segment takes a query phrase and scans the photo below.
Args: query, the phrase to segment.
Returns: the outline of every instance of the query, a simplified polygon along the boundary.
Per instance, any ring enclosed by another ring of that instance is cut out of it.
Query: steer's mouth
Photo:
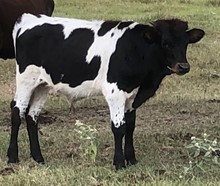
[[[187,63],[179,63],[175,64],[173,67],[167,66],[167,68],[171,71],[169,72],[174,73],[178,75],[183,75],[189,72],[190,70],[190,65]]]

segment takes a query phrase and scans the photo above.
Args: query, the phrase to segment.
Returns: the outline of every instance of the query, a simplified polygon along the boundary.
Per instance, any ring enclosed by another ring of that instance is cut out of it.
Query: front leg
[[[112,121],[112,131],[114,136],[115,148],[114,156],[113,161],[113,165],[115,165],[116,170],[123,169],[121,168],[126,168],[125,163],[125,159],[122,147],[122,141],[125,134],[126,127],[127,126],[123,125],[118,128],[116,128],[114,123]]]
[[[107,102],[109,107],[111,120],[112,130],[114,137],[115,147],[115,151],[113,161],[114,166],[115,164],[116,170],[123,168],[125,168],[125,159],[122,147],[122,141],[124,137],[126,129],[125,120],[125,109],[126,97],[126,93],[123,91],[118,89],[117,85],[115,83],[111,84],[107,84],[105,89],[103,93]]]
[[[132,110],[134,111],[127,111],[125,115],[126,128],[125,139],[125,145],[124,149],[125,153],[125,158],[127,162],[127,165],[133,165],[137,163],[136,157],[135,156],[135,152],[133,144],[133,134],[135,127],[136,111],[137,110]]]

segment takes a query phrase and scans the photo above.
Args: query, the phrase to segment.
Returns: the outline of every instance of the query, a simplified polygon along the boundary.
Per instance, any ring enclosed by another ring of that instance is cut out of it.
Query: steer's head
[[[182,21],[178,19],[172,19],[170,20],[158,20],[152,23],[153,26],[156,30],[156,35],[157,39],[156,39],[160,46],[164,57],[162,66],[163,65],[164,66],[166,70],[165,70],[167,74],[176,73],[176,74],[181,75],[188,73],[190,70],[190,66],[187,60],[186,55],[187,48],[188,44],[197,42],[203,37],[205,33],[203,30],[194,28],[195,29],[188,30],[188,26],[187,22]],[[155,38],[155,33],[154,36]]]

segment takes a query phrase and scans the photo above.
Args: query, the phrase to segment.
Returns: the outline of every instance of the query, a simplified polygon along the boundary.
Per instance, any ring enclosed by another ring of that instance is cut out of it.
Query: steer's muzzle
[[[175,73],[179,75],[183,75],[189,72],[190,71],[190,67],[189,63],[178,63],[176,64],[172,67],[167,66],[168,69],[173,73]]]

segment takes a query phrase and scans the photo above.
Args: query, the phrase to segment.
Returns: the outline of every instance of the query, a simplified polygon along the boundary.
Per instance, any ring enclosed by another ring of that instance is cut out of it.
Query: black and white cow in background
[[[130,164],[137,164],[133,143],[133,134],[135,127],[136,109],[148,99],[154,95],[164,77],[173,73],[180,75],[189,72],[190,66],[187,61],[186,56],[187,45],[190,43],[197,43],[204,35],[204,31],[200,29],[196,29],[188,30],[187,22],[182,21],[178,19],[164,20],[158,20],[148,25],[141,24],[134,22],[112,21],[88,21],[75,19],[59,18],[53,18],[41,15],[37,16],[29,14],[24,14],[16,23],[13,33],[17,64],[16,69],[16,93],[11,105],[11,123],[12,121],[10,144],[8,150],[8,163],[14,163],[18,162],[18,148],[17,139],[21,118],[26,117],[28,135],[29,135],[31,155],[36,162],[40,163],[44,163],[39,144],[38,137],[38,127],[37,122],[39,114],[46,100],[49,90],[53,89],[67,96],[72,100],[79,98],[100,94],[104,95],[110,110],[110,115],[115,144],[115,149],[113,163],[117,169],[123,168]],[[125,144],[123,150],[122,143],[123,137],[125,137]]]

